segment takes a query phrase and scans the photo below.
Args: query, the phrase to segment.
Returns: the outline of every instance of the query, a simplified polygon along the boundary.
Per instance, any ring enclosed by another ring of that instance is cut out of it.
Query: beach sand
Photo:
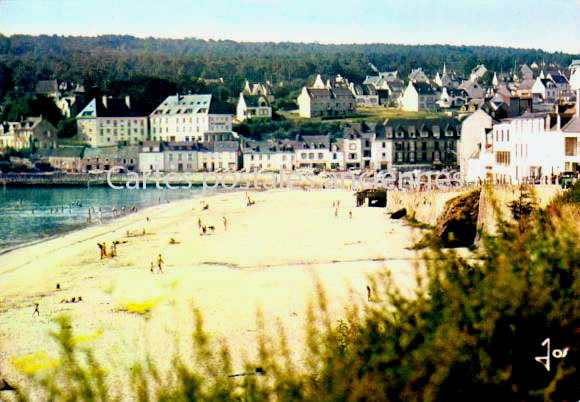
[[[72,319],[74,334],[95,338],[81,345],[94,348],[98,358],[117,379],[111,381],[123,383],[122,375],[133,363],[151,355],[163,369],[170,367],[170,359],[177,349],[183,357],[190,353],[194,306],[203,313],[205,330],[216,340],[224,339],[233,351],[234,372],[243,371],[243,358],[256,358],[257,311],[264,313],[266,333],[276,338],[279,325],[284,329],[294,356],[299,361],[304,350],[305,316],[308,304],[316,300],[315,282],[320,281],[328,297],[331,316],[335,319],[346,318],[346,308],[354,303],[366,303],[367,275],[389,268],[401,289],[411,290],[414,285],[413,264],[419,255],[407,249],[421,234],[400,221],[390,220],[383,208],[356,208],[353,193],[345,190],[274,190],[248,193],[257,204],[247,208],[245,192],[229,193],[153,207],[101,226],[89,228],[0,256],[0,373],[14,382],[26,383],[14,366],[14,359],[40,352],[57,359],[58,351],[49,333],[58,327],[53,319],[64,313]],[[118,246],[118,257],[100,260],[97,242],[105,241],[109,247],[114,240],[129,241]],[[128,302],[157,304],[147,316],[120,311]],[[150,264],[161,253],[164,273],[150,273]],[[215,234],[200,236],[197,220],[215,227]],[[81,303],[62,304],[60,300],[80,296],[84,299]],[[141,232],[144,228],[147,235],[126,238],[126,231]],[[33,316],[34,303],[40,303],[40,316]],[[335,201],[341,201],[337,218],[332,206]],[[202,211],[202,201],[209,204],[209,210]],[[223,215],[229,225],[224,230]],[[168,244],[173,237],[179,244]]]
[[[257,311],[263,312],[266,334],[276,339],[280,326],[284,330],[293,356],[299,365],[303,356],[307,306],[316,300],[315,283],[319,280],[326,294],[332,320],[345,319],[348,306],[367,303],[368,275],[386,270],[391,272],[397,286],[405,293],[415,288],[415,267],[421,255],[407,248],[420,238],[421,232],[406,225],[404,221],[390,219],[387,213],[403,206],[418,211],[417,216],[433,224],[446,202],[458,192],[390,194],[389,208],[356,208],[354,193],[344,190],[277,190],[251,193],[255,205],[246,207],[246,192],[233,192],[156,206],[101,226],[88,228],[51,240],[16,250],[0,257],[0,376],[26,387],[26,380],[13,365],[15,358],[41,352],[58,359],[58,350],[49,333],[57,328],[54,319],[63,313],[71,318],[75,335],[87,336],[90,340],[80,345],[92,348],[110,374],[109,383],[118,393],[126,389],[128,369],[136,362],[143,362],[149,354],[163,371],[169,369],[175,352],[195,367],[191,352],[191,336],[194,330],[192,309],[197,307],[203,314],[204,328],[215,341],[225,340],[233,353],[233,372],[243,372],[243,359],[257,357]],[[118,246],[118,257],[100,260],[97,242],[105,241],[109,247],[114,240],[128,241]],[[127,304],[144,302],[155,305],[147,316],[121,311]],[[150,264],[161,253],[164,273],[150,273]],[[215,234],[200,236],[197,220],[215,227]],[[81,303],[62,304],[60,300],[80,296],[84,299]],[[126,238],[126,231],[140,232],[144,229],[147,235]],[[39,303],[40,316],[33,316],[34,303]],[[340,200],[337,218],[332,204]],[[229,224],[226,231],[222,220],[225,215]],[[209,210],[201,210],[204,202],[209,204]],[[179,244],[168,244],[173,237]]]

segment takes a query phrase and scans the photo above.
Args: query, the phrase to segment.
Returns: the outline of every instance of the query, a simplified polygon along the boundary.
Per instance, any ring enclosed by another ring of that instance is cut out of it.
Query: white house
[[[240,154],[239,143],[235,141],[224,141],[220,142],[201,143],[198,149],[198,170],[203,171],[214,171],[219,170],[236,171],[240,169]]]
[[[341,142],[331,142],[331,135],[304,135],[295,145],[295,163],[297,168],[340,169],[344,168],[344,157],[341,146]]]
[[[536,178],[550,177],[577,167],[580,161],[578,149],[578,138],[580,134],[580,120],[576,116],[563,126],[562,121],[566,116],[554,114],[539,114],[507,119],[493,125],[492,131],[486,130],[481,139],[481,150],[478,157],[468,161],[466,177],[471,178],[490,179],[503,182],[514,183],[520,183],[531,177]]]
[[[486,133],[491,132],[494,121],[485,111],[479,109],[464,120],[461,129],[461,137],[458,146],[458,159],[460,167],[460,174],[463,179],[470,182],[475,181],[479,178],[480,169],[479,166],[480,154],[485,143]],[[468,166],[472,163],[472,167]]]
[[[162,150],[162,144],[158,142],[155,143],[151,142],[144,143],[141,151],[139,154],[139,170],[142,172],[161,172],[165,171],[164,156]]]
[[[448,108],[457,107],[461,106],[466,103],[469,97],[468,93],[462,89],[458,89],[443,87],[438,101],[436,103],[442,108]]]
[[[401,99],[401,103],[403,111],[412,111],[416,112],[421,111],[435,111],[437,107],[436,103],[438,96],[434,89],[428,84],[420,82],[415,82],[410,81]]]
[[[531,89],[532,95],[538,95],[542,100],[551,99],[555,99],[558,95],[559,91],[555,83],[550,79],[543,79],[538,77],[535,82]]]
[[[238,121],[243,121],[249,118],[265,118],[267,119],[272,117],[272,109],[266,96],[260,95],[246,95],[242,92],[240,95],[237,106],[237,111],[236,116]]]
[[[77,126],[78,134],[81,139],[89,142],[93,147],[97,147],[117,145],[139,145],[149,140],[148,117],[132,104],[129,96],[122,98],[115,98],[108,96],[104,96],[101,98],[93,98],[77,116]]]
[[[203,141],[204,133],[231,132],[232,128],[232,113],[210,95],[178,95],[167,97],[150,115],[151,127],[151,140],[156,141],[185,142]]]
[[[375,170],[379,170],[384,171],[388,170],[392,167],[393,155],[393,140],[386,138],[385,131],[380,132],[382,133],[377,133],[377,135],[372,143],[371,158],[371,168]]]
[[[256,141],[246,141],[242,152],[243,158],[243,167],[247,172],[258,171],[290,171],[294,169],[296,165],[296,156],[294,146],[292,142]]]

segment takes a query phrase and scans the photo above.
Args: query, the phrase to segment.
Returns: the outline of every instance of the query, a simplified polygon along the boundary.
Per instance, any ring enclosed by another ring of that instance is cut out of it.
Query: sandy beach
[[[49,333],[57,327],[53,319],[64,314],[72,319],[74,334],[88,337],[81,347],[91,347],[112,376],[110,382],[119,390],[131,365],[151,355],[162,369],[169,368],[173,354],[178,351],[187,360],[191,350],[191,335],[194,328],[192,310],[195,306],[203,313],[205,330],[217,341],[225,340],[233,352],[234,372],[243,371],[243,359],[256,357],[257,311],[264,313],[266,333],[275,338],[281,326],[288,337],[290,348],[299,365],[304,347],[306,312],[309,303],[315,300],[315,282],[320,281],[328,298],[331,317],[336,320],[346,317],[345,309],[354,303],[366,304],[368,275],[388,269],[403,292],[413,290],[416,263],[421,255],[407,248],[421,237],[421,232],[408,226],[401,220],[391,220],[386,213],[402,207],[415,210],[420,220],[433,224],[447,201],[459,191],[432,193],[391,193],[388,208],[356,208],[353,192],[345,190],[277,190],[249,193],[256,204],[248,208],[245,192],[232,192],[152,207],[107,224],[82,230],[0,256],[0,374],[21,386],[27,382],[14,366],[15,359],[41,352],[52,358],[58,358],[58,350]],[[100,259],[97,242],[105,242],[110,246],[114,240],[127,241],[118,246],[118,257]],[[155,305],[147,315],[122,311],[130,303]],[[164,261],[163,272],[150,272],[151,264],[160,253]],[[198,223],[200,219],[206,225],[215,227],[215,233],[201,237]],[[80,296],[84,300],[79,303],[60,303],[65,299]],[[127,231],[140,233],[145,230],[146,236],[127,237]],[[39,316],[33,315],[35,303],[39,303]],[[341,202],[336,216],[334,202]],[[178,244],[169,244],[172,237]],[[205,202],[210,209],[202,210]]]
[[[355,302],[365,303],[367,275],[389,267],[401,289],[412,289],[414,280],[413,266],[418,254],[407,249],[419,236],[419,232],[404,225],[403,221],[390,220],[383,208],[356,208],[353,193],[345,190],[274,190],[249,194],[256,205],[246,207],[246,193],[238,192],[156,206],[105,225],[89,228],[0,256],[0,374],[23,384],[24,379],[13,366],[14,359],[40,352],[57,359],[57,348],[49,333],[56,328],[55,318],[64,313],[72,318],[74,333],[93,339],[82,345],[94,348],[100,361],[114,374],[151,354],[163,368],[177,348],[183,354],[188,353],[193,326],[192,305],[202,310],[206,330],[216,340],[225,339],[232,350],[235,370],[241,371],[243,359],[256,354],[256,313],[260,309],[266,317],[266,331],[275,337],[280,323],[288,337],[291,349],[299,361],[303,349],[305,314],[308,304],[315,299],[315,281],[319,280],[327,293],[332,316],[336,319],[345,318],[345,307]],[[118,246],[118,257],[100,260],[97,242],[111,243],[115,240],[128,241]],[[156,304],[148,316],[119,311],[127,302]],[[161,253],[164,273],[150,273],[150,263]],[[197,220],[215,227],[215,234],[200,236]],[[144,229],[147,235],[126,238],[127,231],[140,232]],[[82,303],[60,303],[65,299],[80,296]],[[332,206],[335,201],[341,202],[336,218]],[[33,316],[34,303],[39,303],[40,316]],[[209,210],[202,211],[202,201],[209,204]],[[228,220],[227,231],[223,224],[223,216]],[[179,244],[169,244],[173,237]]]

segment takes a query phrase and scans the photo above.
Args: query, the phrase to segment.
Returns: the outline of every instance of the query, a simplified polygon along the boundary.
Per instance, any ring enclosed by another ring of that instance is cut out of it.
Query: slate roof
[[[575,116],[566,125],[562,127],[562,131],[567,132],[573,132],[577,133],[580,132],[580,118]]]
[[[377,95],[377,91],[374,86],[365,84],[361,84],[363,85],[354,85],[354,90],[357,96],[368,96]]]
[[[199,151],[202,152],[206,151],[207,152],[237,152],[239,149],[239,143],[236,141],[218,141],[216,142],[212,142],[200,143]]]
[[[167,97],[151,114],[151,116],[164,115],[177,115],[182,114],[186,115],[195,114],[232,114],[231,108],[224,104],[213,100],[211,94],[181,95],[178,94]]]
[[[331,89],[307,88],[308,93],[311,98],[326,98],[330,99],[338,97],[346,97],[355,98],[351,91],[347,88],[339,87]]]
[[[247,107],[267,107],[270,106],[268,101],[265,96],[255,95],[246,95],[244,94],[243,96],[245,103]],[[265,104],[265,106],[261,106],[260,104],[260,100],[262,100]]]
[[[95,158],[104,158],[113,159],[117,158],[126,159],[136,158],[140,152],[142,147],[139,145],[132,145],[130,146],[124,146],[120,147],[116,146],[101,147],[91,148],[86,148],[84,154],[83,159]]]
[[[556,84],[567,84],[568,82],[568,80],[563,76],[559,74],[551,74],[550,77]]]
[[[72,158],[82,158],[84,153],[85,147],[61,147],[54,149],[46,149],[38,151],[39,156],[54,157],[65,158],[63,157]]]
[[[384,139],[388,133],[394,137],[395,137],[394,133],[401,132],[406,136],[413,132],[416,136],[420,136],[421,132],[426,131],[431,135],[434,133],[444,134],[448,129],[459,135],[461,131],[461,124],[459,121],[452,119],[421,119],[417,120],[399,119],[389,119],[384,121],[384,130],[377,130],[377,139]]]
[[[113,98],[111,97],[106,99],[106,106],[103,102],[103,97],[95,98],[78,114],[78,117],[92,118],[97,117],[146,117],[147,115],[142,109],[130,102],[128,106],[125,98]]]
[[[433,87],[431,85],[424,83],[413,83],[414,88],[415,88],[419,95],[435,95],[435,91]]]

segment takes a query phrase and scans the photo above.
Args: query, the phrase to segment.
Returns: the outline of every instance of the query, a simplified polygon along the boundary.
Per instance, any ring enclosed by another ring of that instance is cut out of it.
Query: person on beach
[[[352,219],[352,211],[349,211],[349,218]]]
[[[337,218],[338,216],[338,207],[337,209],[336,207],[334,216]]]
[[[150,272],[153,273],[154,273],[154,261],[151,261],[150,264]]]
[[[39,316],[40,315],[39,310],[39,303],[35,303],[35,309],[32,315],[33,317],[35,313],[36,314]]]
[[[223,218],[224,230],[227,231],[227,220],[225,216]]]
[[[372,295],[371,293],[371,289],[370,286],[367,285],[366,287],[367,291],[367,299],[370,303]]]
[[[163,273],[162,266],[162,265],[164,262],[164,261],[161,254],[159,254],[157,260],[157,265],[160,272]]]
[[[201,219],[202,218],[198,218],[198,228],[201,230],[203,226]]]
[[[100,259],[102,259],[106,257],[106,245],[103,241],[103,243],[97,243],[100,250]]]

